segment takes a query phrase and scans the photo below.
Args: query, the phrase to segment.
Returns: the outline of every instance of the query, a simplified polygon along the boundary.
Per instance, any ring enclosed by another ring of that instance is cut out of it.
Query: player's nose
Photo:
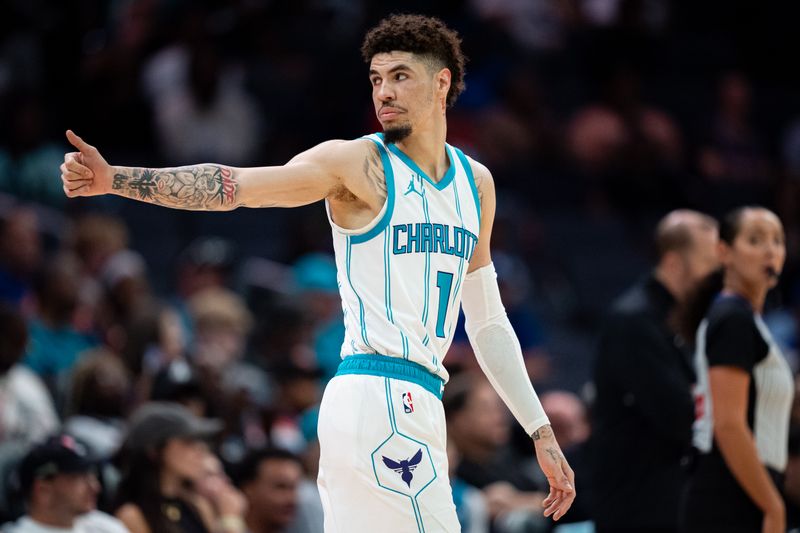
[[[382,83],[378,89],[377,94],[379,100],[383,102],[387,102],[391,101],[395,99],[395,94],[393,89],[389,83]]]

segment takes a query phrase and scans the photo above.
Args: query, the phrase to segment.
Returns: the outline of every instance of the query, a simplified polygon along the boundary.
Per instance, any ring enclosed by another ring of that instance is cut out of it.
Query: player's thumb
[[[71,130],[66,130],[66,136],[69,142],[83,154],[87,153],[88,151],[92,149],[92,146],[87,143],[80,137]]]

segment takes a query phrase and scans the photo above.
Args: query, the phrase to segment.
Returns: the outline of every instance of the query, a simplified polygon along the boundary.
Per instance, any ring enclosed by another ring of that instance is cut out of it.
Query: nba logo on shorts
[[[413,413],[414,409],[411,394],[410,392],[404,392],[402,395],[402,400],[405,413]]]

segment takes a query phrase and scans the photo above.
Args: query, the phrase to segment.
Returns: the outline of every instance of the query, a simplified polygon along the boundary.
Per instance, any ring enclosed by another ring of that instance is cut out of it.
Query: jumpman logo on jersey
[[[383,461],[386,466],[396,472],[401,474],[401,478],[408,486],[410,489],[410,484],[413,478],[412,472],[416,469],[422,459],[422,451],[420,447],[411,459],[403,460],[398,462],[388,458],[386,456],[382,456]]]
[[[411,193],[415,193],[424,198],[425,192],[422,182],[422,177],[417,174],[412,174],[411,178],[404,196],[406,196]],[[415,182],[419,182],[419,190],[415,186]]]

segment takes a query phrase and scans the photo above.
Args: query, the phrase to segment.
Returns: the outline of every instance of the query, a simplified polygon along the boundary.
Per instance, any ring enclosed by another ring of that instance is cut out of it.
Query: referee
[[[723,268],[709,277],[692,298],[682,321],[688,337],[696,330],[697,408],[694,442],[700,453],[683,502],[682,531],[686,533],[782,533],[786,531],[786,511],[780,492],[788,457],[788,433],[794,386],[791,369],[761,317],[767,292],[776,286],[786,257],[784,230],[778,217],[769,210],[758,207],[742,207],[723,218],[720,230],[720,256]]]
[[[677,532],[679,499],[686,478],[680,463],[690,446],[694,410],[691,389],[694,377],[690,355],[677,337],[671,321],[678,304],[684,300],[698,282],[717,267],[718,228],[715,220],[698,212],[679,210],[667,214],[657,226],[655,238],[659,261],[652,273],[629,290],[615,303],[601,332],[593,373],[596,396],[592,411],[592,437],[589,443],[590,492],[593,496],[592,515],[599,532]]]

